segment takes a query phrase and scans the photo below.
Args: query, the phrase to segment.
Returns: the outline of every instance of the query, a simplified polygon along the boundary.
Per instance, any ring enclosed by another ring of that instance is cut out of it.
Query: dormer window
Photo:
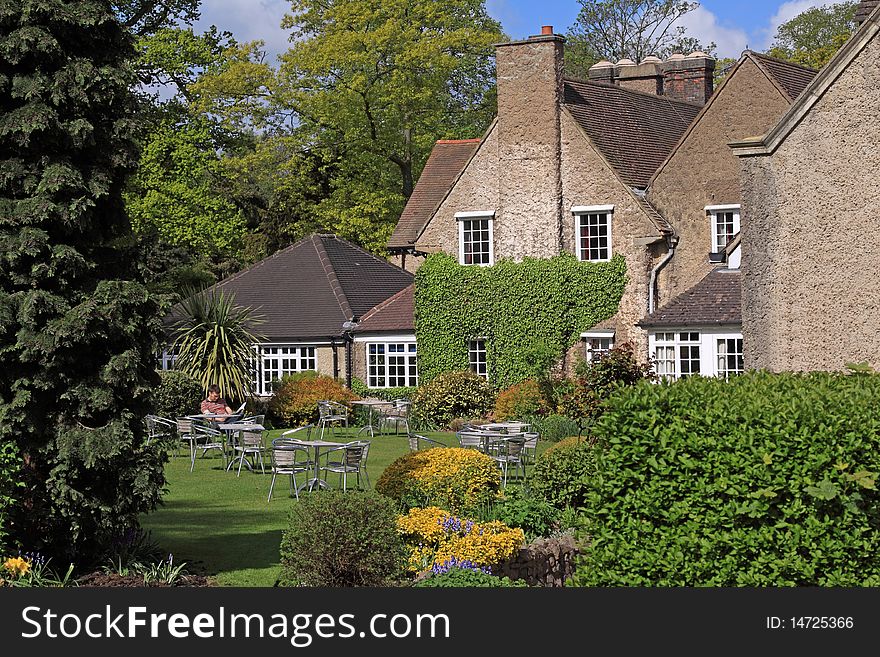
[[[727,246],[740,231],[740,205],[719,205],[715,206],[706,206],[705,210],[709,218],[712,238],[711,245],[711,253],[716,254],[724,252]]]
[[[579,260],[600,262],[609,261],[612,255],[611,242],[611,222],[614,208],[612,204],[601,206],[574,206],[571,211],[575,218],[576,240],[576,252]]]
[[[455,216],[458,222],[459,242],[459,264],[466,265],[491,266],[494,262],[493,229],[494,211],[479,211],[477,212],[459,212]]]

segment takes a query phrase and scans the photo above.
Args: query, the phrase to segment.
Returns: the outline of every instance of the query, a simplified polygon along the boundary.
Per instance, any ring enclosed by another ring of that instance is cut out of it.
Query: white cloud
[[[779,26],[807,10],[811,8],[831,5],[842,0],[791,0],[780,5],[776,13],[770,20],[770,25],[760,31],[762,39],[761,45],[763,49],[768,49],[771,45],[774,39]]]
[[[687,34],[706,44],[713,42],[717,45],[717,57],[725,57],[738,58],[748,44],[748,36],[744,29],[720,25],[717,18],[712,12],[701,6],[685,15],[679,20],[677,24],[687,28]]]
[[[288,40],[289,31],[280,29],[282,17],[290,10],[290,3],[284,0],[202,0],[201,9],[201,19],[194,25],[197,32],[206,29],[211,25],[216,25],[220,31],[230,31],[238,42],[261,40],[265,42],[268,63],[276,64],[278,55],[286,51],[289,46]]]

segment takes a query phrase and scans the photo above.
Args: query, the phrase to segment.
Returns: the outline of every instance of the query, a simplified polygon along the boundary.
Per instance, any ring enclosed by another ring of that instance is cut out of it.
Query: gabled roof
[[[401,215],[388,243],[388,249],[405,248],[414,245],[418,237],[451,188],[458,177],[475,153],[481,141],[479,138],[466,140],[443,140],[437,141],[428,159],[416,185]]]
[[[865,48],[880,33],[880,3],[878,3],[856,31],[806,87],[783,117],[779,121],[765,136],[753,137],[729,144],[737,156],[743,157],[768,155],[773,153],[779,146],[812,109],[839,77]]]
[[[817,74],[817,70],[763,54],[751,51],[745,51],[744,55],[751,58],[785,94],[791,103],[796,99]]]
[[[313,234],[215,285],[213,289],[234,293],[236,305],[251,308],[265,320],[256,329],[268,342],[336,337],[342,335],[344,322],[358,318],[380,303],[412,284],[413,276],[405,271],[345,240],[332,235]]]
[[[645,188],[657,168],[662,164],[701,109],[701,105],[597,82],[564,79],[564,102],[570,113],[626,184],[634,187]]]
[[[741,282],[739,270],[717,269],[711,272],[697,284],[639,322],[639,326],[646,328],[731,325],[741,325]]]
[[[358,333],[387,332],[414,332],[414,285],[410,285],[393,296],[379,304],[364,314],[356,331]]]

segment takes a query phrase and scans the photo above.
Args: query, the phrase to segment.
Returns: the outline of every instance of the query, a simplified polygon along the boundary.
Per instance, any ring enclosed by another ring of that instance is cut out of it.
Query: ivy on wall
[[[617,311],[626,283],[625,259],[619,255],[604,263],[581,262],[569,253],[549,259],[526,258],[520,263],[500,259],[493,267],[463,266],[446,253],[429,256],[415,275],[415,326],[418,348],[420,383],[425,383],[443,372],[468,369],[468,340],[485,339],[490,381],[494,386],[505,387],[545,372],[553,363],[558,362],[584,331],[610,317]]]

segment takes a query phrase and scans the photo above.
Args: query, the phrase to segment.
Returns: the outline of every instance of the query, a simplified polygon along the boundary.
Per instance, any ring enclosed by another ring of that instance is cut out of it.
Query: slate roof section
[[[700,105],[596,82],[564,79],[564,102],[570,113],[625,182],[632,187],[645,188],[654,173],[663,163],[702,108]]]
[[[748,53],[778,86],[786,93],[790,101],[794,101],[819,72],[814,69],[796,64],[760,53],[749,51]]]
[[[880,0],[862,0],[856,10],[855,17],[856,23],[860,24],[868,19],[871,14],[880,4]]]
[[[414,331],[414,285],[410,285],[391,297],[376,306],[363,315],[356,333],[391,332],[410,333]]]
[[[234,293],[236,305],[251,308],[265,320],[255,329],[264,336],[266,342],[278,342],[326,339],[342,336],[344,322],[354,320],[413,283],[413,275],[334,235],[313,234],[213,286],[216,289]]]
[[[739,270],[715,269],[697,284],[639,322],[639,327],[648,328],[732,325],[742,323],[741,308],[741,280]]]
[[[436,142],[416,185],[401,215],[388,243],[388,249],[403,249],[413,246],[424,228],[482,142],[479,138],[467,140],[441,140]]]

